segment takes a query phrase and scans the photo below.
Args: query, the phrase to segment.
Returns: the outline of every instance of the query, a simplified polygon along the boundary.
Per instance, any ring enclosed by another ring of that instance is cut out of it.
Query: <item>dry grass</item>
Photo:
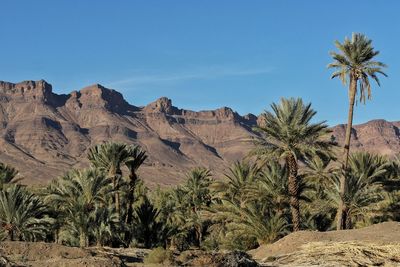
[[[289,254],[282,255],[275,257],[270,257],[266,258],[261,261],[263,266],[336,266],[400,266],[400,243],[382,244],[355,241],[353,242],[314,242],[301,246],[300,250]]]

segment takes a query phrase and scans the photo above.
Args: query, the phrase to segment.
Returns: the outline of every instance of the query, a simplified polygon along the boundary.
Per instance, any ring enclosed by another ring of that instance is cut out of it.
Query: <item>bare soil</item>
[[[42,267],[62,267],[75,266],[90,267],[94,266],[99,267],[129,266],[137,262],[141,262],[144,257],[148,252],[148,250],[142,249],[126,249],[98,248],[94,247],[82,249],[83,248],[69,247],[53,243],[35,242],[12,242],[0,242],[0,266],[21,266]],[[3,265],[1,260],[3,257]]]

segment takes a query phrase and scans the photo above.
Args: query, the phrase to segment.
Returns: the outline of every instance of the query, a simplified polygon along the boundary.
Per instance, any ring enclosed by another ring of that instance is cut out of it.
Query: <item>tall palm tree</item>
[[[256,147],[252,152],[262,158],[274,158],[279,160],[283,159],[288,169],[288,188],[292,218],[293,230],[297,232],[300,228],[299,186],[298,175],[298,161],[306,158],[310,158],[316,154],[328,154],[333,143],[324,137],[330,132],[325,122],[313,123],[311,121],[316,113],[311,107],[311,103],[305,105],[301,99],[290,98],[288,99],[282,98],[280,104],[271,104],[272,112],[266,111],[261,115],[262,121],[262,125],[254,129],[261,134],[256,140]]]
[[[120,194],[119,189],[122,178],[122,173],[121,166],[131,159],[126,144],[120,143],[110,142],[99,144],[89,149],[88,158],[93,166],[105,172],[112,182],[115,196],[114,197],[114,201],[117,213],[120,214]]]
[[[14,168],[9,165],[5,164],[0,162],[0,190],[2,190],[4,186],[4,184],[13,183],[15,183],[21,180],[23,178],[16,178],[18,174],[18,171]]]
[[[353,114],[355,99],[358,91],[360,95],[360,101],[365,102],[365,95],[369,100],[371,97],[371,87],[369,78],[373,78],[380,87],[380,82],[377,75],[380,74],[387,76],[382,70],[386,65],[378,61],[374,61],[374,58],[380,53],[373,48],[371,40],[361,33],[353,33],[352,38],[350,39],[346,37],[343,43],[335,40],[335,45],[339,51],[339,53],[335,52],[330,53],[334,61],[328,65],[328,68],[336,69],[330,78],[340,78],[343,84],[346,85],[349,81],[349,99],[348,122],[346,127],[346,131],[344,145],[344,149],[343,168],[345,171],[340,181],[340,190],[342,197],[346,189],[345,190],[346,183],[346,173],[348,166],[352,125],[353,121]],[[337,216],[337,229],[343,229],[344,223],[343,213],[344,205],[343,199],[339,204]]]
[[[129,157],[125,162],[125,164],[128,168],[130,173],[129,174],[129,183],[127,201],[127,212],[126,221],[127,225],[131,225],[133,218],[133,204],[135,200],[135,196],[134,195],[136,184],[138,181],[138,176],[137,172],[139,168],[144,162],[147,158],[146,152],[138,146],[128,146],[127,149]],[[130,238],[128,232],[126,239]]]
[[[106,205],[107,200],[107,196],[111,194],[112,190],[109,178],[106,178],[103,173],[95,169],[87,169],[83,170],[75,170],[62,177],[52,181],[48,188],[48,194],[45,200],[60,212],[64,213],[65,224],[75,232],[79,233],[79,244],[81,247],[85,247],[89,245],[89,239],[90,228],[92,224],[92,216],[97,207]]]
[[[6,234],[6,238],[11,241],[16,240],[35,241],[38,239],[44,239],[52,222],[51,218],[48,217],[49,210],[47,206],[36,196],[26,190],[26,189],[19,185],[14,185],[4,190],[0,191],[0,232],[4,231]]]

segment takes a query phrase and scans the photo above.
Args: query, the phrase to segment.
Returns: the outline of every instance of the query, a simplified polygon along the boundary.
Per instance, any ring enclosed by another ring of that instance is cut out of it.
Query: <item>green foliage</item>
[[[256,165],[245,162],[237,162],[229,171],[235,175],[228,176],[225,182],[220,181],[216,182],[217,197],[209,210],[214,224],[210,229],[211,235],[218,233],[219,242],[222,248],[235,249],[248,249],[263,244],[272,242],[283,236],[288,230],[288,225],[287,217],[289,208],[287,190],[287,175],[286,168],[275,162],[273,162],[265,168],[261,170]],[[238,184],[240,184],[240,194],[237,192]]]
[[[271,105],[272,112],[266,111],[261,114],[261,125],[254,129],[261,134],[261,138],[256,138],[256,148],[252,153],[267,161],[270,159],[285,159],[289,155],[294,155],[296,159],[301,160],[314,157],[316,155],[329,155],[332,144],[331,140],[325,138],[331,132],[325,122],[313,123],[311,122],[316,113],[311,107],[311,103],[305,105],[301,98],[290,98],[288,99],[282,98],[280,103]]]
[[[14,168],[11,166],[0,162],[0,190],[3,189],[3,188],[5,184],[16,183],[22,179],[23,178],[16,178],[18,174],[18,171]]]
[[[277,161],[284,160],[288,171],[288,194],[290,198],[291,218],[293,230],[298,231],[301,225],[300,200],[301,181],[298,175],[299,161],[305,161],[309,158],[319,156],[330,157],[331,153],[332,141],[327,139],[327,134],[331,132],[328,128],[325,122],[313,123],[311,122],[316,112],[311,107],[311,103],[307,104],[303,103],[302,99],[289,98],[289,99],[282,98],[280,104],[271,104],[272,112],[266,110],[265,113],[261,114],[262,122],[260,126],[254,129],[260,133],[260,137],[256,138],[255,143],[256,147],[251,153],[257,156],[259,161],[264,165],[273,160]]]
[[[147,156],[139,147],[108,143],[99,146],[92,151],[93,165],[90,169],[73,170],[51,182],[45,191],[38,191],[44,200],[19,185],[10,185],[0,190],[0,239],[23,240],[50,240],[72,246],[128,246],[133,244],[154,249],[146,259],[146,263],[163,264],[172,264],[172,249],[184,250],[194,246],[205,250],[231,249],[249,250],[263,244],[271,243],[288,234],[293,223],[291,210],[290,175],[291,171],[285,158],[288,153],[302,161],[297,177],[297,197],[302,211],[300,215],[303,228],[324,231],[331,229],[335,224],[336,209],[339,202],[339,176],[343,174],[330,154],[330,142],[322,138],[322,133],[328,133],[324,125],[308,123],[314,113],[299,100],[288,100],[289,102],[276,109],[276,123],[292,121],[292,124],[278,134],[287,138],[287,144],[268,135],[263,137],[266,144],[273,144],[264,147],[256,162],[252,162],[248,159],[234,163],[223,179],[214,180],[209,170],[202,168],[195,168],[186,175],[186,180],[182,185],[172,188],[148,190],[136,172]],[[400,180],[400,164],[397,158],[391,161],[387,158],[366,153],[354,153],[350,158],[345,199],[348,228],[358,227],[386,220],[399,220]],[[306,144],[290,135],[305,134],[305,130],[313,136]],[[299,109],[306,118],[296,119],[299,115],[291,109]],[[289,110],[293,111],[291,120],[282,113]],[[107,161],[107,157],[117,159],[112,165]],[[120,210],[116,206],[116,191],[119,198]],[[115,176],[110,175],[110,168],[115,168]],[[126,165],[127,173],[122,172],[122,164]],[[300,129],[299,120],[307,123]],[[293,105],[286,111],[285,105]],[[267,156],[264,151],[271,151]]]
[[[52,222],[51,218],[48,217],[48,208],[38,197],[30,193],[23,187],[19,185],[13,185],[0,191],[0,230],[6,239],[13,241],[14,240],[35,241],[44,239]]]
[[[168,265],[172,263],[173,261],[173,255],[172,251],[167,250],[161,247],[160,247],[153,249],[144,259],[144,264],[159,264]]]
[[[134,222],[132,226],[135,239],[138,241],[136,242],[143,244],[145,248],[150,248],[155,246],[162,245],[163,223],[160,222],[158,218],[159,216],[159,212],[147,198],[146,198],[143,203],[139,206],[135,208],[134,213]]]
[[[45,197],[47,202],[56,209],[56,211],[62,214],[62,231],[72,233],[70,235],[79,234],[80,246],[84,247],[89,245],[89,236],[91,227],[93,223],[94,214],[97,208],[108,203],[108,196],[112,189],[110,185],[110,181],[103,173],[96,169],[87,169],[83,170],[74,170],[67,174],[53,181],[48,188],[48,195]]]
[[[344,200],[346,205],[346,228],[350,228],[354,225],[366,225],[375,215],[379,207],[379,203],[385,199],[384,185],[387,179],[388,175],[389,162],[384,157],[367,153],[355,153],[350,156],[349,161],[349,170],[346,175],[346,191],[344,196]],[[339,179],[334,175],[334,186],[330,194],[331,199],[337,203],[339,202]]]
[[[335,44],[340,53],[334,52],[330,53],[334,61],[328,65],[328,68],[336,69],[330,78],[339,78],[345,86],[348,81],[348,77],[352,77],[360,81],[360,86],[359,90],[360,96],[360,101],[365,102],[365,94],[369,100],[371,97],[371,89],[369,77],[375,80],[378,85],[381,85],[377,74],[381,74],[384,76],[388,76],[383,72],[383,68],[388,67],[381,62],[372,60],[380,53],[376,51],[372,45],[372,40],[368,39],[364,34],[358,33],[353,33],[352,38],[350,39],[346,37],[343,43],[336,41]]]

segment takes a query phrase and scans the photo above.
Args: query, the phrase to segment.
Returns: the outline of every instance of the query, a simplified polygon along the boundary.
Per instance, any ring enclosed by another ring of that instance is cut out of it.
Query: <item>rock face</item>
[[[233,162],[242,158],[252,147],[251,139],[256,135],[251,128],[257,124],[258,118],[251,114],[241,116],[229,108],[225,107],[216,110],[195,112],[174,107],[170,99],[163,97],[144,107],[136,107],[126,102],[120,93],[97,84],[72,92],[67,95],[58,95],[52,92],[52,86],[43,80],[38,81],[26,81],[19,83],[0,82],[0,161],[13,165],[20,170],[26,184],[44,184],[69,169],[89,166],[85,155],[90,147],[101,142],[111,140],[140,145],[147,151],[150,157],[139,174],[149,183],[167,185],[179,183],[190,168],[197,166],[209,167],[218,177]],[[399,127],[400,123],[377,120],[354,127],[352,147],[356,150],[365,150],[384,154],[393,155],[400,151]],[[344,125],[338,125],[332,129],[338,141],[342,142],[345,129]]]
[[[398,127],[400,127],[400,122],[390,122],[383,120],[373,120],[366,123],[354,126],[352,130],[351,143],[352,151],[366,151],[379,154],[386,155],[390,157],[400,153],[400,132]],[[333,127],[333,134],[340,145],[344,142],[345,130],[345,125],[341,124]]]
[[[25,178],[24,182],[30,184],[40,184],[45,183],[69,169],[88,166],[86,158],[88,148],[101,142],[111,140],[140,145],[151,155],[141,171],[141,175],[147,182],[167,185],[177,183],[185,176],[185,172],[194,166],[203,166],[211,168],[218,175],[234,161],[245,155],[252,145],[249,141],[254,134],[251,129],[255,122],[255,116],[242,117],[227,107],[211,111],[203,111],[197,112],[179,109],[173,106],[170,99],[163,97],[144,107],[135,107],[126,102],[120,93],[97,84],[73,92],[67,95],[58,95],[52,92],[52,86],[44,81],[26,81],[16,84],[0,81],[0,161],[11,164],[16,167]]]

